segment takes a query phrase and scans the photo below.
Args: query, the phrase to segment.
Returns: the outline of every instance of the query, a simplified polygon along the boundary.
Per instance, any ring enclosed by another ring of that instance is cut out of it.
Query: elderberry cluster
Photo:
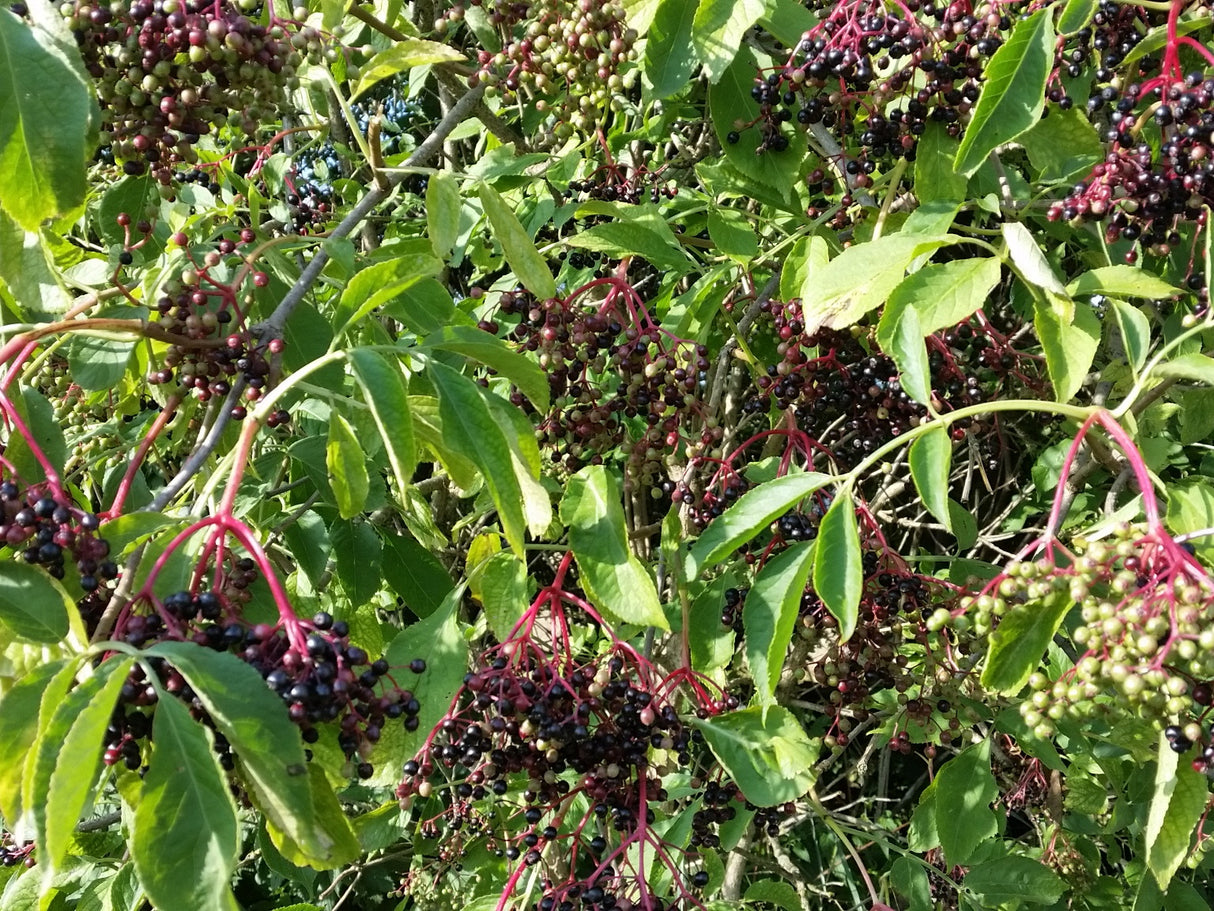
[[[1070,635],[1080,653],[1073,667],[1053,681],[1039,671],[1028,680],[1032,693],[1020,706],[1025,722],[1042,737],[1052,736],[1057,722],[1066,717],[1083,720],[1133,714],[1156,723],[1205,709],[1211,702],[1210,680],[1214,678],[1214,661],[1209,657],[1214,646],[1214,583],[1188,550],[1159,529],[1122,526],[1110,542],[1076,540],[1073,554],[1065,554],[1057,544],[1046,549],[1038,558],[1013,562],[978,594],[963,601],[967,616],[954,616],[943,610],[930,621],[937,627],[969,623],[980,636],[989,632],[1011,611],[1037,610],[1063,602],[1079,605],[1081,623]]]
[[[660,172],[651,171],[644,167],[630,168],[612,164],[601,167],[584,180],[574,180],[569,183],[569,191],[582,194],[583,198],[625,203],[634,205],[647,200],[655,204],[664,199],[673,199],[678,193],[677,187],[662,183],[662,176]]]
[[[87,594],[96,591],[105,583],[118,577],[118,566],[109,559],[110,547],[107,541],[96,533],[101,525],[96,515],[83,511],[44,492],[28,487],[24,492],[14,480],[0,481],[0,543],[20,553],[25,562],[41,566],[56,579],[64,579],[66,559],[70,556],[79,574],[79,585]]]
[[[102,142],[130,175],[149,172],[162,184],[170,184],[176,164],[198,162],[196,146],[201,137],[230,125],[250,135],[278,120],[305,53],[318,56],[320,35],[307,25],[290,34],[288,24],[271,17],[269,25],[258,0],[136,0],[113,4],[76,0],[62,8],[82,53],[87,71],[94,80],[103,118]]]
[[[9,831],[2,831],[0,835],[0,865],[7,867],[12,867],[20,865],[30,868],[36,864],[34,853],[35,845],[31,840],[18,843]]]
[[[557,118],[552,134],[560,141],[576,132],[592,132],[604,110],[626,86],[625,68],[635,57],[636,31],[626,26],[624,5],[612,0],[473,0],[473,5],[482,7],[489,21],[501,37],[498,51],[481,50],[478,54],[479,69],[471,81],[485,83],[491,91],[513,97],[521,93],[535,100],[529,102],[536,110],[549,111]],[[463,5],[453,5],[434,25],[440,35],[465,17]]]
[[[552,406],[537,427],[540,443],[552,459],[572,471],[601,460],[605,454],[627,443],[630,459],[640,475],[653,472],[660,453],[677,448],[686,419],[697,411],[709,364],[706,348],[675,339],[648,317],[622,301],[619,292],[596,308],[590,308],[577,299],[579,291],[569,298],[538,301],[520,290],[501,295],[500,314],[519,317],[517,324],[505,334],[519,350],[536,352],[550,384]],[[512,399],[521,406],[526,404],[520,393]],[[484,328],[499,328],[497,323],[485,323]]]
[[[980,93],[984,62],[1003,44],[1015,18],[994,5],[980,10],[968,3],[939,3],[910,0],[894,10],[875,0],[848,0],[842,3],[812,3],[820,21],[804,34],[783,65],[756,81],[752,94],[761,110],[753,124],[762,132],[758,151],[787,149],[790,139],[780,126],[795,120],[798,125],[828,129],[848,152],[845,167],[856,186],[865,187],[880,162],[905,157],[913,161],[918,140],[930,122],[941,123],[950,135],[959,136]],[[737,130],[726,138],[737,142]]]

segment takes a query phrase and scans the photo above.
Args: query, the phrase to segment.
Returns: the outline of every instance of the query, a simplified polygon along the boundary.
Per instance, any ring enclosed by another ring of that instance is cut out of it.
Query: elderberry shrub
[[[251,135],[279,119],[305,55],[319,61],[320,36],[315,29],[279,19],[258,2],[218,0],[135,0],[114,5],[77,0],[61,8],[94,81],[102,113],[102,143],[130,175],[150,173],[163,185],[171,184],[177,164],[196,164],[199,138],[229,126]]]

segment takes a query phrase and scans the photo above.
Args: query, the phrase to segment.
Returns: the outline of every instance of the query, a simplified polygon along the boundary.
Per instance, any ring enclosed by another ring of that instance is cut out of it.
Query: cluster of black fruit
[[[664,199],[673,199],[678,193],[677,187],[662,183],[662,175],[644,167],[632,168],[616,165],[602,167],[585,179],[569,181],[569,191],[580,194],[583,198],[631,204],[639,204],[647,199],[655,204]]]
[[[558,909],[573,901],[581,908],[626,909],[643,894],[648,907],[658,907],[643,881],[625,870],[606,865],[613,852],[609,846],[626,842],[656,820],[655,811],[668,797],[653,755],[658,752],[684,768],[691,764],[703,737],[685,725],[641,659],[624,645],[612,653],[577,664],[568,655],[556,660],[524,634],[488,650],[466,676],[449,712],[418,755],[407,763],[397,796],[406,801],[444,792],[451,805],[443,812],[450,826],[469,818],[471,802],[521,798],[522,829],[499,836],[499,854],[529,866],[540,864],[546,845],[565,841],[560,853],[569,859],[568,871],[560,881],[546,880],[537,908]],[[590,807],[583,819],[566,819],[556,811],[576,792]],[[437,793],[433,781],[450,781],[451,787]]]
[[[1050,206],[1050,219],[1103,222],[1107,241],[1134,240],[1157,255],[1166,255],[1183,240],[1177,228],[1183,223],[1203,223],[1203,210],[1214,203],[1214,165],[1211,136],[1214,131],[1214,80],[1199,71],[1177,79],[1154,78],[1144,83],[1134,82],[1122,87],[1108,85],[1096,92],[1087,108],[1092,117],[1102,119],[1109,153],[1065,199]]]
[[[56,579],[64,579],[66,558],[70,555],[79,574],[79,586],[87,593],[97,591],[104,583],[118,577],[118,566],[108,558],[110,550],[108,542],[96,534],[101,524],[96,515],[82,511],[47,494],[28,489],[23,492],[18,484],[11,480],[0,481],[0,543],[19,552],[26,562],[41,566]]]
[[[115,5],[78,0],[62,8],[97,90],[103,118],[102,140],[128,174],[152,173],[161,184],[170,184],[177,164],[197,162],[196,146],[200,138],[230,125],[250,135],[278,120],[305,50],[318,51],[320,35],[306,25],[290,35],[284,23],[263,24],[260,4],[222,0],[133,0]]]
[[[0,835],[0,865],[11,867],[22,865],[26,867],[31,867],[35,866],[34,843],[30,841],[18,843],[9,832],[3,831]]]
[[[536,352],[549,381],[552,405],[548,413],[540,417],[539,440],[554,462],[561,462],[571,471],[596,462],[629,439],[631,460],[640,468],[653,466],[659,454],[678,446],[684,423],[699,405],[709,365],[706,348],[670,338],[659,326],[645,318],[635,319],[616,306],[589,309],[582,303],[556,299],[540,301],[521,290],[502,294],[499,313],[519,320],[505,335],[519,350]],[[501,331],[497,323],[483,323],[483,328]],[[515,395],[516,403],[526,405],[522,395]]]
[[[337,744],[350,763],[348,773],[366,779],[375,772],[369,758],[388,721],[400,719],[406,730],[416,730],[420,705],[412,692],[397,685],[386,659],[372,659],[365,650],[350,643],[348,625],[321,611],[310,620],[295,620],[293,634],[282,625],[250,624],[240,618],[240,611],[227,597],[205,590],[196,592],[178,591],[162,599],[160,612],[126,615],[117,626],[114,636],[137,646],[156,641],[187,639],[212,650],[229,652],[256,669],[285,705],[288,718],[300,727],[304,743],[317,743],[326,724],[336,727]],[[147,679],[142,666],[135,666],[124,683],[106,737],[105,761],[110,765],[121,761],[134,770],[142,765],[141,744],[151,732],[151,708],[158,699],[157,686]],[[152,662],[164,690],[187,702],[204,721],[205,713],[183,677],[163,662]],[[215,747],[225,768],[231,768],[231,758],[223,737],[215,732]],[[415,673],[425,672],[425,662],[418,658],[408,666]]]
[[[755,390],[742,407],[746,413],[765,413],[772,409],[795,412],[798,428],[831,454],[840,467],[849,468],[887,442],[919,424],[929,411],[902,388],[898,370],[891,357],[865,346],[863,338],[853,332],[822,329],[812,335],[806,334],[796,309],[773,301],[755,325],[769,325],[775,337],[778,362],[766,367],[766,375],[757,377]],[[1010,382],[1037,386],[1040,381],[1036,369],[990,326],[981,327],[965,322],[943,334],[928,338],[930,382],[935,410],[946,412],[992,400],[1005,391]],[[955,429],[963,435],[966,424]]]
[[[899,5],[902,15],[893,15],[877,0],[848,0],[842,3],[814,3],[821,20],[806,32],[783,65],[757,81],[752,93],[761,110],[757,123],[763,134],[759,150],[788,148],[789,139],[779,125],[793,121],[804,126],[818,125],[831,131],[848,154],[847,168],[861,187],[880,161],[914,156],[918,141],[930,122],[940,123],[953,137],[959,135],[980,92],[985,59],[1001,46],[1015,19],[999,10],[977,15],[970,4],[911,0]],[[737,141],[736,131],[726,138]]]

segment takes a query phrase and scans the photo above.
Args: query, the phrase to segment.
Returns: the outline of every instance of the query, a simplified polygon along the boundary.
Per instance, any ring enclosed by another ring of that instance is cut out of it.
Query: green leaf
[[[768,4],[763,0],[699,0],[693,21],[692,42],[710,82],[714,84],[718,82],[743,45],[743,38],[746,32],[768,9]]]
[[[930,884],[924,863],[920,859],[905,855],[896,859],[890,867],[890,880],[897,893],[908,900],[908,911],[931,911],[932,906]]]
[[[511,548],[521,556],[525,553],[524,539],[528,524],[537,535],[545,531],[548,523],[542,520],[541,511],[550,508],[547,495],[536,479],[539,471],[525,463],[514,447],[511,429],[490,406],[490,393],[452,369],[432,360],[426,368],[438,394],[443,444],[479,467],[497,510],[502,530]],[[528,521],[526,509],[534,511],[536,518]]]
[[[42,454],[54,469],[61,472],[67,457],[67,449],[62,424],[55,414],[54,408],[46,396],[33,387],[21,386],[19,395],[11,394],[8,401],[27,428],[41,450]],[[45,475],[45,469],[30,447],[24,435],[14,429],[4,427],[8,432],[4,455],[14,474],[20,477],[37,478]]]
[[[627,623],[669,629],[653,581],[645,567],[629,549],[626,523],[618,481],[603,465],[585,467],[568,480],[559,513],[561,520],[568,528],[569,544],[577,562],[581,581],[592,603],[615,618]]]
[[[1001,279],[1000,261],[993,257],[975,257],[928,265],[906,277],[891,293],[878,325],[877,338],[882,349],[889,350],[896,337],[898,323],[909,310],[914,310],[918,318],[920,338],[955,325],[968,317],[982,306]]]
[[[436,332],[449,325],[457,324],[462,320],[470,320],[460,311],[456,310],[450,291],[433,278],[424,278],[405,290],[403,294],[384,305],[383,314],[399,320],[413,332],[420,336],[425,336]]]
[[[460,232],[460,216],[462,201],[459,189],[455,179],[449,172],[440,170],[429,177],[426,190],[426,212],[428,233],[436,255],[441,260],[446,260],[457,242]]]
[[[525,564],[514,552],[500,552],[491,557],[482,567],[479,574],[480,596],[490,630],[499,641],[504,641],[528,607],[527,569]]]
[[[1167,486],[1167,501],[1166,524],[1169,530],[1175,534],[1181,534],[1207,529],[1214,526],[1214,485],[1208,479],[1199,477],[1170,482]],[[1200,536],[1192,540],[1202,558],[1206,558],[1214,549],[1214,543],[1206,536]]]
[[[831,482],[831,475],[811,472],[800,474],[791,474],[771,480],[748,491],[710,525],[693,546],[689,555],[688,570],[690,576],[695,577],[719,563],[737,549],[767,529],[770,524],[804,498]]]
[[[815,592],[838,622],[840,639],[845,642],[849,639],[856,625],[860,600],[863,592],[864,578],[861,550],[853,498],[849,492],[837,495],[821,522],[816,542],[817,550],[813,576]]]
[[[568,245],[605,253],[616,259],[634,255],[642,257],[660,269],[687,271],[691,263],[678,244],[671,244],[657,232],[639,224],[623,221],[613,221],[597,225],[564,239]]]
[[[1180,762],[1177,753],[1172,750],[1162,733],[1159,738],[1155,782],[1144,832],[1147,866],[1154,876],[1161,890],[1167,890],[1173,876],[1189,852],[1196,826],[1202,817],[1209,799],[1208,779],[1202,774],[1193,770],[1189,761]]]
[[[709,211],[708,222],[709,237],[721,252],[742,264],[750,262],[759,252],[758,239],[748,220],[739,211],[729,208],[714,208]]]
[[[486,183],[480,182],[478,191],[486,214],[490,222],[496,240],[501,244],[507,262],[522,285],[539,298],[544,299],[556,297],[557,287],[547,264],[536,248],[531,238],[512,209],[496,191]]]
[[[238,907],[229,885],[240,848],[240,835],[235,804],[205,728],[193,719],[181,702],[167,694],[156,707],[153,725],[153,750],[135,811],[130,851],[141,885],[149,901],[157,907],[187,907],[201,911],[230,911]]]
[[[21,316],[45,312],[64,312],[70,305],[70,300],[56,269],[54,260],[43,233],[23,230],[4,210],[0,208],[0,279],[14,298]]]
[[[1125,354],[1135,371],[1141,370],[1146,361],[1151,341],[1151,332],[1149,320],[1141,309],[1121,300],[1113,299],[1112,303],[1123,345]]]
[[[1154,369],[1153,374],[1157,376],[1168,377],[1176,377],[1206,384],[1214,385],[1214,358],[1197,353],[1191,353],[1171,359],[1160,364]]]
[[[1013,264],[1029,287],[1044,292],[1062,322],[1071,323],[1073,311],[1070,297],[1053,267],[1043,253],[1036,238],[1025,225],[1019,222],[1005,222],[1001,227],[1001,232]]]
[[[419,617],[427,617],[440,607],[454,587],[454,583],[442,563],[408,534],[385,534],[383,538],[386,553],[383,568],[385,580],[389,586],[405,603],[408,608]]]
[[[115,389],[126,374],[131,355],[138,342],[109,337],[78,334],[72,338],[68,348],[69,371],[73,382],[85,390],[94,391]],[[112,316],[116,314],[108,313],[99,315]]]
[[[1181,293],[1179,289],[1145,269],[1123,264],[1118,264],[1085,271],[1065,288],[1073,296],[1098,294],[1153,299],[1167,298]]]
[[[812,768],[817,759],[818,746],[807,737],[796,719],[786,708],[776,705],[765,710],[755,707],[703,719],[691,718],[691,722],[701,730],[710,749],[750,802],[761,807],[775,806],[802,797],[813,783]]]
[[[1070,401],[1083,384],[1098,349],[1101,335],[1101,324],[1089,305],[1076,302],[1074,322],[1069,325],[1062,324],[1050,306],[1037,302],[1034,308],[1035,312],[1034,325],[1045,353],[1048,372],[1055,391],[1055,399],[1060,402]]]
[[[1055,41],[1051,9],[1043,9],[1016,23],[1007,41],[995,53],[986,66],[982,90],[954,161],[955,170],[968,177],[978,170],[997,147],[1017,137],[1036,123],[1043,111],[1046,82],[1053,65]]]
[[[812,289],[803,299],[804,320],[807,333],[813,333],[823,326],[836,329],[848,328],[888,299],[893,291],[903,282],[906,271],[914,259],[951,242],[949,238],[898,233],[884,236],[875,241],[856,244],[845,250],[818,273]]]
[[[787,149],[778,152],[770,149],[760,154],[755,153],[762,139],[759,129],[736,130],[738,120],[748,122],[758,115],[758,108],[751,94],[757,67],[754,54],[743,45],[718,82],[708,87],[709,111],[721,149],[728,163],[745,177],[774,190],[783,198],[787,198],[789,189],[794,183],[806,154],[804,143],[799,140],[792,141]],[[739,132],[739,142],[729,143],[726,138],[734,131]]]
[[[948,430],[936,424],[911,444],[907,455],[912,478],[925,507],[948,530],[952,530],[952,521],[949,506],[949,479],[951,471],[952,441]]]
[[[646,37],[644,71],[657,99],[668,98],[686,85],[698,61],[692,41],[693,22],[698,8],[695,0],[662,0],[658,8]]]
[[[783,299],[803,298],[815,287],[811,283],[816,282],[819,272],[828,265],[830,258],[830,246],[824,237],[812,235],[797,240],[784,263],[780,276],[780,294]]]
[[[1019,692],[1042,661],[1049,644],[1073,603],[1066,591],[1052,591],[1043,600],[1013,605],[1007,612],[990,636],[986,662],[981,678],[982,685],[990,690],[1011,696]]]
[[[404,253],[362,269],[350,280],[342,294],[333,319],[336,339],[377,307],[381,307],[401,296],[418,281],[438,275],[442,270],[442,263],[430,253]]]
[[[925,853],[941,845],[936,824],[936,785],[934,781],[923,790],[912,816],[907,831],[907,843],[909,848],[916,853]]]
[[[336,498],[341,518],[350,518],[361,513],[366,502],[369,491],[369,482],[364,453],[354,430],[342,415],[334,411],[330,414],[328,438],[326,448],[326,464],[329,480]]]
[[[347,353],[354,377],[360,388],[385,447],[391,467],[401,490],[409,485],[417,460],[406,381],[398,365],[379,354],[365,349],[356,348]]]
[[[1058,901],[1068,888],[1067,884],[1052,870],[1037,860],[1019,855],[1011,855],[984,862],[970,869],[963,881],[964,888],[984,897],[984,907],[1000,906],[1006,903],[1026,903],[1051,905]]]
[[[317,823],[300,730],[289,721],[281,699],[268,688],[257,670],[230,653],[213,651],[190,642],[162,642],[147,650],[148,656],[165,658],[186,680],[220,733],[224,735],[239,760],[238,769],[249,790],[251,800],[279,830],[287,834],[319,868],[328,863],[348,835],[343,829],[333,833]]]
[[[1058,34],[1066,36],[1070,36],[1086,27],[1094,16],[1099,6],[1099,0],[1067,0],[1058,21]]]
[[[111,555],[121,555],[138,542],[144,540],[162,529],[174,527],[179,531],[185,528],[179,521],[161,513],[145,512],[134,512],[120,516],[103,523],[100,534],[110,543]]]
[[[37,738],[40,710],[44,697],[54,677],[69,665],[61,659],[38,665],[14,683],[0,701],[0,742],[6,745],[0,753],[0,815],[12,823],[20,816],[23,780],[28,755]]]
[[[1079,109],[1063,110],[1053,109],[1048,117],[1042,119],[1016,140],[1023,146],[1031,164],[1038,171],[1038,181],[1049,182],[1076,177],[1087,173],[1091,167],[1103,158],[1104,146],[1094,127]]]
[[[375,54],[362,69],[362,75],[350,100],[357,98],[377,83],[403,71],[414,67],[433,64],[467,62],[464,54],[444,44],[418,38],[395,39],[389,48]]]
[[[793,543],[788,549],[769,560],[759,573],[745,599],[743,611],[746,656],[756,688],[756,695],[761,705],[774,704],[774,696],[814,560],[815,541]]]
[[[931,384],[930,367],[924,334],[920,324],[918,312],[913,309],[906,309],[897,320],[892,337],[886,349],[893,359],[898,370],[901,386],[912,399],[922,404],[928,404],[931,398]]]
[[[692,600],[687,627],[687,635],[693,669],[705,674],[726,666],[735,658],[736,649],[735,636],[732,628],[724,626],[721,622],[726,589],[739,587],[735,573],[727,572],[717,577]]]
[[[802,911],[803,906],[796,890],[791,884],[783,880],[763,879],[751,883],[744,894],[743,900],[748,903],[764,903],[777,906],[785,911]]]
[[[924,132],[920,139],[915,158],[914,185],[915,194],[921,204],[936,202],[958,203],[966,198],[967,179],[953,168],[952,163],[959,143],[957,139],[948,135],[945,124],[928,119]]]
[[[934,783],[935,821],[940,843],[949,865],[965,865],[982,843],[995,835],[998,830],[996,817],[990,806],[1000,792],[990,769],[990,741],[989,737],[960,753],[941,768]]]
[[[73,600],[61,584],[38,566],[6,560],[0,563],[0,623],[14,636],[28,641],[48,644],[60,642],[69,632],[69,612],[77,610]]]
[[[420,704],[418,728],[412,732],[404,731],[404,737],[392,744],[392,763],[397,774],[400,764],[413,757],[448,711],[468,669],[468,647],[457,622],[457,611],[464,592],[462,587],[452,592],[443,606],[428,617],[407,627],[397,635],[387,647],[384,657],[394,669],[406,667],[415,658],[425,658],[428,669],[407,683]]]
[[[116,656],[106,661],[59,702],[46,725],[40,730],[34,749],[31,768],[23,791],[22,802],[32,821],[39,852],[38,859],[44,885],[49,885],[59,871],[73,839],[75,829],[96,779],[101,760],[104,737],[122,686],[134,659]]]
[[[95,142],[98,119],[97,103],[77,49],[66,29],[52,33],[40,24],[27,23],[5,8],[0,9],[0,204],[25,231],[37,231],[43,219],[64,213],[82,204],[86,194],[86,166]]]
[[[546,374],[537,364],[508,347],[502,340],[478,328],[465,326],[446,326],[427,337],[422,347],[453,351],[484,364],[508,379],[542,412],[548,410],[550,398],[550,385]]]
[[[306,848],[301,847],[288,835],[277,828],[272,821],[267,821],[267,832],[284,859],[297,867],[309,866],[318,869],[336,869],[348,865],[363,852],[342,805],[327,779],[324,769],[318,763],[310,763],[307,770],[313,801],[313,824],[334,835],[336,842],[325,861],[320,863],[310,856]]]

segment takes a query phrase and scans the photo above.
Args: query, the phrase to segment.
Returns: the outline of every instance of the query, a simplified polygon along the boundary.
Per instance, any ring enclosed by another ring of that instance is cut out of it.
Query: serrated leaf
[[[14,636],[27,641],[48,644],[57,643],[67,636],[69,629],[69,613],[76,610],[74,602],[61,583],[38,566],[6,560],[0,564],[0,624]]]
[[[1053,9],[1042,9],[1015,24],[1009,38],[994,54],[985,68],[982,90],[954,161],[955,170],[968,177],[978,170],[997,147],[1013,139],[1036,123],[1043,109],[1046,83],[1054,61]]]
[[[646,36],[644,69],[656,99],[664,99],[674,94],[686,85],[697,63],[692,37],[692,31],[697,5],[693,0],[661,0]]]
[[[15,682],[0,700],[0,742],[7,746],[0,753],[0,814],[11,823],[19,819],[24,775],[29,752],[38,737],[40,711],[44,696],[54,677],[69,665],[62,659],[39,665]]]
[[[815,541],[793,543],[788,549],[769,560],[759,573],[744,602],[743,615],[746,657],[756,688],[756,695],[761,705],[774,704],[774,696],[814,560]]]
[[[401,490],[409,485],[416,463],[416,450],[406,382],[400,368],[378,353],[357,348],[350,351],[348,355],[353,375],[361,390],[372,417],[383,441],[390,465]]]
[[[761,902],[776,906],[787,911],[802,911],[802,904],[796,889],[789,883],[783,880],[763,879],[754,882],[749,885],[743,897],[744,901],[757,903]]]
[[[1214,385],[1214,358],[1197,353],[1189,353],[1161,363],[1153,370],[1153,375],[1168,377],[1174,377]]]
[[[267,832],[282,856],[290,863],[298,867],[308,866],[317,869],[336,869],[346,866],[359,856],[361,848],[343,808],[327,778],[324,769],[316,763],[310,763],[307,768],[308,782],[311,788],[313,811],[312,823],[332,835],[334,842],[325,861],[319,862],[310,854],[307,848],[299,846],[290,836],[276,827],[271,819],[266,821]]]
[[[990,806],[1000,792],[990,768],[990,738],[964,750],[940,768],[934,783],[935,825],[948,865],[965,865],[985,840],[995,835],[998,830],[997,820]]]
[[[347,420],[334,410],[330,416],[328,438],[326,448],[326,466],[330,483],[336,499],[339,512],[342,518],[350,518],[361,513],[366,502],[370,487],[364,452],[355,432]]]
[[[537,297],[543,299],[556,297],[557,287],[548,266],[514,212],[497,191],[482,181],[478,189],[480,199],[493,230],[494,237],[501,245],[507,262],[523,286]]]
[[[66,31],[52,33],[40,25],[24,21],[4,7],[0,11],[0,205],[24,230],[35,232],[43,220],[75,208],[84,202],[86,190],[85,168],[95,142],[98,119],[97,103],[74,42]]]
[[[0,281],[6,286],[16,303],[18,317],[25,320],[29,314],[44,312],[58,313],[69,309],[70,301],[43,232],[26,231],[0,208]]]
[[[893,360],[897,368],[902,389],[916,402],[927,405],[931,398],[931,374],[924,333],[920,324],[918,312],[912,308],[902,312],[894,327],[892,337],[885,349]]]
[[[189,711],[176,699],[168,696],[157,704],[153,724],[154,747],[135,810],[130,850],[141,885],[148,899],[157,907],[187,907],[201,911],[232,911],[238,907],[229,885],[240,848],[240,835],[235,804],[204,727],[190,717]]]
[[[840,639],[845,642],[849,639],[856,625],[864,581],[863,562],[853,499],[850,493],[842,493],[835,498],[822,520],[816,542],[817,550],[813,574],[814,591],[838,622]]]
[[[447,326],[427,336],[422,347],[452,351],[484,364],[509,380],[533,403],[538,411],[545,412],[549,408],[550,385],[546,374],[537,364],[508,347],[502,340],[478,328],[465,326]]]
[[[1009,902],[1052,905],[1067,891],[1068,886],[1055,872],[1037,860],[1019,855],[1010,855],[985,862],[973,867],[966,875],[963,881],[964,887],[984,897],[986,905],[992,907]]]
[[[777,705],[764,710],[755,707],[703,719],[691,718],[691,722],[702,732],[712,752],[750,802],[761,807],[775,806],[801,797],[813,783],[812,768],[817,759],[818,748],[807,736],[795,718],[787,709]]]
[[[742,264],[750,262],[759,252],[758,238],[747,219],[738,210],[727,208],[714,208],[709,212],[708,221],[709,237],[721,252]]]
[[[913,441],[908,453],[908,461],[913,481],[925,507],[948,530],[952,531],[952,520],[949,505],[949,478],[951,473],[952,441],[948,430],[937,424]]]
[[[992,691],[1011,696],[1019,692],[1042,661],[1049,644],[1073,603],[1066,591],[1053,591],[1042,600],[1012,605],[990,636],[986,662],[981,679],[983,686]]]
[[[383,540],[385,549],[384,574],[385,580],[394,593],[402,599],[411,611],[419,617],[426,617],[438,610],[453,589],[454,583],[442,563],[408,534],[385,534]]]
[[[711,84],[718,82],[743,45],[742,39],[747,31],[768,10],[768,4],[763,0],[700,0],[693,19],[692,42]]]
[[[1082,386],[1099,347],[1101,332],[1100,322],[1089,305],[1076,302],[1073,322],[1066,324],[1060,322],[1053,308],[1038,301],[1035,305],[1034,325],[1046,357],[1046,362],[1056,401],[1068,402]]]
[[[334,337],[338,338],[376,308],[385,306],[402,295],[418,282],[437,275],[442,271],[442,263],[430,253],[401,253],[401,254],[361,269],[349,282],[342,294],[333,318],[333,326],[337,328]]]
[[[1150,321],[1140,309],[1123,301],[1111,300],[1126,356],[1136,372],[1141,369],[1146,362],[1151,340]]]
[[[622,221],[613,221],[597,225],[564,239],[568,245],[605,253],[614,258],[621,258],[634,255],[642,257],[658,268],[665,270],[687,271],[692,264],[679,244],[671,244],[657,232],[639,224]]]
[[[1068,284],[1066,289],[1072,296],[1097,294],[1155,299],[1170,297],[1181,293],[1179,289],[1146,269],[1122,264],[1118,264],[1086,271]]]
[[[69,370],[73,382],[85,390],[96,391],[116,388],[126,373],[131,355],[136,346],[137,341],[85,335],[80,334],[72,338],[68,347]],[[104,314],[111,317],[116,314]]]
[[[1159,738],[1155,781],[1144,832],[1146,862],[1161,890],[1166,891],[1174,874],[1189,852],[1196,826],[1202,817],[1209,800],[1208,778],[1193,769],[1188,761],[1180,762],[1177,753],[1172,750],[1162,733]]]
[[[426,212],[428,233],[436,255],[444,261],[450,254],[458,238],[460,231],[460,214],[462,206],[462,200],[456,180],[449,172],[440,170],[429,177],[426,190]]]
[[[401,686],[408,685],[420,704],[417,730],[403,732],[403,736],[393,742],[387,759],[398,773],[400,764],[411,758],[423,745],[433,729],[447,713],[468,669],[468,647],[457,622],[457,611],[463,592],[462,587],[452,592],[442,607],[426,618],[402,630],[387,647],[384,657],[393,668],[404,668],[415,658],[425,658],[427,670],[411,679],[401,677]]]
[[[999,260],[993,257],[975,257],[928,265],[906,277],[890,294],[877,328],[877,340],[883,349],[889,350],[896,337],[896,326],[909,309],[917,314],[921,338],[957,324],[982,307],[1000,280],[1001,272]]]
[[[101,764],[104,737],[122,686],[134,661],[128,657],[115,657],[106,661],[88,678],[67,693],[38,735],[23,795],[23,804],[32,821],[39,852],[38,860],[44,886],[49,885],[60,870]]]
[[[823,327],[838,329],[846,329],[887,300],[896,287],[903,282],[906,270],[916,258],[951,242],[949,237],[898,233],[881,237],[877,240],[853,245],[845,250],[820,271],[811,288],[807,287],[802,306],[806,333],[812,333]]]
[[[1067,0],[1058,21],[1058,34],[1066,36],[1073,35],[1087,26],[1097,11],[1099,4],[1099,0]]]
[[[748,491],[710,525],[692,547],[688,561],[689,576],[695,577],[717,564],[738,548],[767,529],[773,521],[793,507],[801,500],[831,482],[831,476],[821,473],[812,472],[800,474],[791,474],[771,480]]]
[[[967,179],[951,166],[959,143],[957,139],[948,135],[945,124],[930,119],[926,122],[924,132],[919,142],[915,160],[914,182],[915,194],[922,204],[937,202],[958,203],[965,199]]]
[[[489,558],[478,574],[481,589],[480,596],[490,630],[499,641],[504,641],[527,609],[529,601],[526,565],[512,552],[501,552]]]
[[[1017,143],[1023,147],[1033,168],[1038,172],[1038,182],[1051,182],[1085,175],[1104,155],[1104,146],[1097,131],[1080,110],[1074,108],[1069,110],[1052,110],[1050,116],[1041,119],[1030,129],[1017,138]]]
[[[362,69],[362,74],[351,100],[357,98],[377,83],[413,67],[443,63],[467,62],[464,54],[444,44],[419,38],[396,39],[391,47],[375,54]]]
[[[569,544],[577,562],[581,581],[592,603],[615,618],[627,623],[669,629],[655,586],[645,567],[628,547],[626,521],[622,504],[622,494],[617,480],[603,465],[585,467],[568,480],[558,515],[568,529]]]

